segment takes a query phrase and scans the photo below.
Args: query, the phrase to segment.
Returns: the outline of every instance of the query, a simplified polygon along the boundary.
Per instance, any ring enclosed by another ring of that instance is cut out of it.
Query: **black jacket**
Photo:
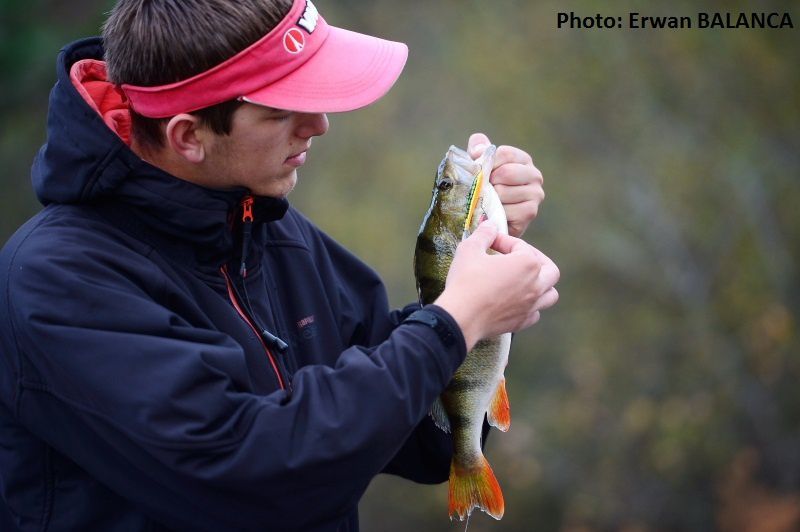
[[[238,275],[241,250],[240,202],[246,191],[213,191],[173,177],[139,159],[87,104],[69,80],[69,66],[78,59],[103,56],[99,38],[73,43],[59,54],[57,83],[51,94],[47,142],[34,162],[33,183],[45,208],[22,227],[0,251],[0,528],[27,530],[356,530],[356,505],[373,476],[384,470],[421,482],[446,481],[452,443],[425,415],[466,354],[462,335],[446,311],[432,308],[458,340],[447,345],[433,329],[418,323],[399,324],[403,314],[389,311],[384,287],[375,273],[281,199],[257,198],[245,280]],[[283,355],[257,332],[264,328],[289,344]]]

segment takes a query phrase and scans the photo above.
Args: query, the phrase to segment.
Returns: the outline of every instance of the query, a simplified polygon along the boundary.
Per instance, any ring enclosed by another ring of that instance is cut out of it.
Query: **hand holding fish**
[[[471,236],[458,245],[445,284],[445,289],[435,303],[449,312],[460,325],[469,351],[479,339],[520,330],[532,325],[540,319],[540,311],[553,306],[558,301],[558,293],[554,287],[559,278],[559,271],[554,262],[534,247],[520,239],[499,233],[495,225],[484,221]],[[487,254],[488,249],[496,250],[498,254]]]
[[[502,203],[506,213],[509,235],[520,238],[531,222],[536,218],[540,205],[544,199],[543,180],[542,174],[534,164],[530,155],[521,149],[510,146],[500,146],[496,152],[492,171],[490,177],[490,182],[494,187]],[[467,152],[474,158],[479,157],[490,143],[489,138],[482,133],[474,133],[469,138]]]

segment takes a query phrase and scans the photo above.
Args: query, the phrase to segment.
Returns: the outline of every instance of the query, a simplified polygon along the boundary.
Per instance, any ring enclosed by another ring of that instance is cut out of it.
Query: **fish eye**
[[[439,182],[438,187],[439,191],[444,191],[448,190],[452,188],[453,184],[452,180],[448,179],[444,179]]]

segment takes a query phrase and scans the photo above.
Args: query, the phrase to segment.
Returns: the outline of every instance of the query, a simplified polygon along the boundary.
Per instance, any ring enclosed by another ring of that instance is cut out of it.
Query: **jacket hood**
[[[89,100],[84,89],[74,86],[70,71],[76,62],[88,59],[103,60],[102,38],[94,37],[74,42],[60,50],[57,61],[57,81],[50,94],[47,124],[47,141],[35,158],[32,170],[32,184],[41,204],[121,204],[133,209],[138,222],[149,230],[185,242],[189,241],[211,253],[228,252],[232,245],[229,218],[248,191],[243,188],[228,190],[214,190],[179,179],[143,160],[131,150],[123,139],[127,133],[111,130],[109,118]],[[284,215],[289,205],[285,198],[256,197],[255,211],[257,223],[279,219]]]

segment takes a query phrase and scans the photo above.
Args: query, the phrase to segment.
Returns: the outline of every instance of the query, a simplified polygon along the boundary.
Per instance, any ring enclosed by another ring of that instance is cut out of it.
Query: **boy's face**
[[[212,141],[207,146],[203,170],[205,185],[215,188],[246,187],[255,195],[278,197],[285,197],[294,188],[297,178],[297,168],[305,162],[306,152],[310,146],[312,137],[322,135],[327,131],[329,125],[326,114],[301,113],[286,111],[245,103],[234,112],[230,135],[212,134]]]

